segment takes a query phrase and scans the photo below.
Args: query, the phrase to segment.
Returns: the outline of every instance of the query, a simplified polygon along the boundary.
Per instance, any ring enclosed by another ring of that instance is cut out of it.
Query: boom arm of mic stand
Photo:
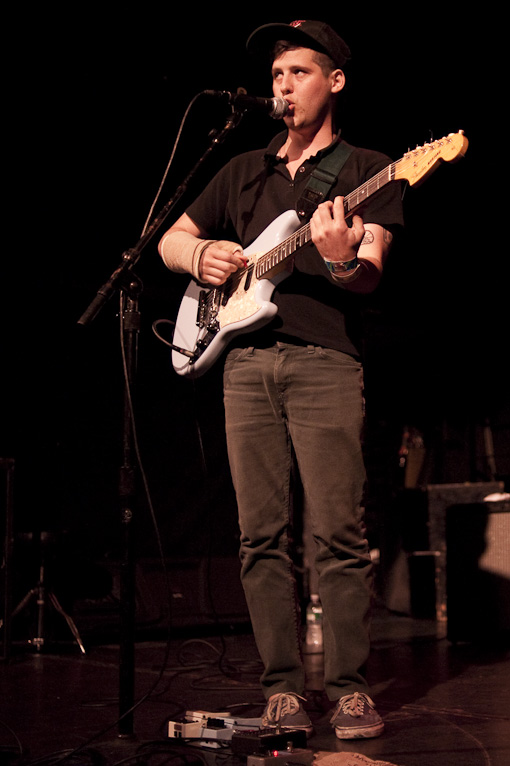
[[[144,249],[155,237],[170,213],[186,191],[190,182],[198,170],[212,152],[221,145],[228,135],[240,122],[244,113],[239,111],[233,111],[220,131],[214,134],[212,142],[185,180],[178,188],[173,196],[154,220],[140,239],[135,247],[124,252],[120,264],[105,283],[98,290],[95,297],[79,319],[78,324],[85,326],[95,319],[98,314],[117,289],[121,289],[126,286],[126,274],[132,270],[140,258]]]

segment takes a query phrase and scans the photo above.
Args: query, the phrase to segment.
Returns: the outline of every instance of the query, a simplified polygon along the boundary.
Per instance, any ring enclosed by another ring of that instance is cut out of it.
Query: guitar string
[[[234,274],[227,278],[223,286],[210,290],[206,298],[206,302],[209,308],[216,302],[220,305],[223,294],[227,291],[230,295],[236,290],[244,276],[251,268],[255,269],[257,277],[280,263],[281,255],[291,243],[292,247],[289,256],[299,247],[307,243],[310,237],[310,224],[308,223],[295,232],[279,244],[260,257],[256,264],[251,264],[244,269],[240,269]],[[345,197],[345,201],[348,206],[353,199],[359,198],[361,191],[374,187],[379,188],[381,179],[388,176],[385,180],[385,184],[392,180],[392,176],[396,165],[403,162],[404,157],[396,163],[392,163],[370,179],[356,190]],[[276,256],[277,260],[271,264],[271,260]],[[217,294],[221,296],[217,301]],[[300,239],[300,244],[296,242]]]
[[[308,222],[300,229],[274,248],[261,257],[257,263],[257,276],[263,274],[281,262],[283,253],[285,258],[289,255],[284,255],[285,249],[289,244],[292,244],[291,254],[296,250],[296,240],[305,237],[304,245],[309,241],[310,233],[310,225]],[[377,190],[381,188],[381,180],[384,179],[384,185],[392,180],[395,166],[399,163],[392,163],[374,176],[366,181],[362,186],[345,196],[344,203],[344,207],[349,213],[350,203],[354,200],[358,200],[353,207],[358,206],[361,195],[365,198],[373,193],[372,189],[368,195],[364,193],[373,187]],[[272,261],[276,256],[276,261]]]
[[[226,289],[231,293],[236,290],[244,276],[250,269],[254,269],[258,277],[276,266],[285,258],[294,253],[296,249],[307,243],[310,238],[310,224],[308,223],[295,232],[279,244],[260,257],[256,264],[252,264],[230,276],[221,288],[215,288],[209,292],[206,301],[210,306],[214,301],[216,292],[223,296]],[[429,150],[437,148],[443,142],[452,143],[452,137],[446,137],[436,142],[419,147],[415,150],[406,154],[396,162],[391,163],[357,189],[345,196],[344,205],[347,214],[361,203],[360,199],[362,194],[364,199],[374,193],[373,187],[378,190],[391,181],[400,180],[394,176],[397,166],[405,172],[406,168],[416,163],[416,156],[421,153],[423,157]],[[285,252],[289,245],[293,246],[286,256]],[[370,189],[369,195],[364,193]],[[384,184],[379,185],[384,178]],[[352,208],[349,206],[355,201]],[[278,259],[273,262],[274,257]]]
[[[347,214],[365,200],[360,198],[363,192],[364,199],[374,193],[371,187],[376,187],[376,191],[383,186],[379,186],[381,179],[384,179],[384,185],[389,182],[401,179],[394,176],[397,166],[404,172],[408,167],[416,164],[417,156],[423,156],[445,143],[449,144],[453,143],[455,136],[447,136],[433,143],[424,145],[406,154],[395,162],[387,166],[357,189],[345,196],[344,205]],[[257,277],[262,276],[279,263],[284,258],[289,257],[284,254],[285,247],[299,234],[303,232],[307,238],[309,234],[309,224],[307,224],[260,258],[257,263]],[[351,209],[350,205],[352,201],[356,201]],[[370,190],[369,194],[365,196],[365,191]],[[271,261],[276,257],[276,262]]]

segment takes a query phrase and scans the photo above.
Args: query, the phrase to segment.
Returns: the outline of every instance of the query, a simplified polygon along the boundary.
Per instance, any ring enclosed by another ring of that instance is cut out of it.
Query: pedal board
[[[247,766],[277,766],[281,763],[296,764],[303,766],[311,766],[313,760],[312,751],[307,750],[306,732],[299,730],[279,732],[261,728],[261,718],[247,718],[232,716],[228,711],[212,712],[201,710],[187,710],[183,719],[178,721],[168,721],[168,737],[172,739],[188,740],[197,746],[212,748],[230,747],[233,753],[248,758]]]
[[[170,721],[168,725],[168,737],[175,739],[184,739],[200,740],[194,744],[202,744],[211,747],[221,747],[223,743],[231,741],[234,734],[241,732],[254,732],[260,729],[261,718],[245,718],[233,716],[228,711],[214,712],[199,710],[187,710],[182,721]]]

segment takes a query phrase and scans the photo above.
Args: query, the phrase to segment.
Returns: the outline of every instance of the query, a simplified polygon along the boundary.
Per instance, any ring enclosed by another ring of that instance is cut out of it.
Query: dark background
[[[119,547],[118,472],[121,458],[123,388],[119,344],[118,298],[114,297],[87,328],[77,321],[119,262],[123,252],[137,243],[166,168],[184,114],[194,95],[205,89],[231,90],[243,87],[253,95],[270,95],[270,80],[247,59],[243,45],[251,31],[261,24],[303,17],[303,10],[279,6],[279,13],[144,4],[133,3],[130,9],[74,4],[72,10],[44,8],[9,15],[5,35],[12,49],[5,70],[8,126],[5,241],[2,259],[3,314],[1,456],[16,460],[15,526],[19,530],[52,529],[69,535],[68,551],[79,557],[115,556]],[[462,128],[471,142],[465,159],[453,166],[443,166],[419,188],[407,188],[404,200],[407,223],[405,235],[392,254],[382,286],[367,306],[365,344],[368,404],[367,457],[374,489],[374,538],[380,533],[386,502],[399,489],[398,454],[403,426],[411,425],[423,432],[429,459],[427,481],[462,481],[490,479],[483,453],[483,424],[490,423],[498,475],[504,479],[510,474],[509,438],[507,228],[504,222],[506,158],[503,110],[507,101],[502,17],[488,2],[472,17],[467,8],[450,4],[411,12],[387,4],[383,14],[363,5],[351,11],[333,11],[324,17],[348,42],[353,52],[340,127],[347,141],[383,151],[396,160],[409,149]],[[172,372],[169,350],[154,336],[150,326],[158,318],[174,319],[189,278],[170,274],[161,263],[154,243],[145,248],[135,271],[143,281],[136,398],[137,426],[142,458],[166,554],[177,557],[230,554],[238,547],[235,508],[225,454],[219,367],[193,384]],[[227,112],[217,104],[200,101],[192,108],[156,210],[162,209],[209,145],[208,132],[223,125]],[[202,171],[189,195],[232,153],[264,145],[280,124],[251,113]],[[137,542],[139,556],[157,555],[153,522],[141,492]]]

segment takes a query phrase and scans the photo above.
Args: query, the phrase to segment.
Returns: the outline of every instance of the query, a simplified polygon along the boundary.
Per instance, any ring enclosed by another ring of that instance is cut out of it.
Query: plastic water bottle
[[[311,594],[310,598],[310,602],[307,607],[306,614],[306,625],[305,648],[305,652],[312,654],[323,653],[323,647],[322,608],[318,594]]]

